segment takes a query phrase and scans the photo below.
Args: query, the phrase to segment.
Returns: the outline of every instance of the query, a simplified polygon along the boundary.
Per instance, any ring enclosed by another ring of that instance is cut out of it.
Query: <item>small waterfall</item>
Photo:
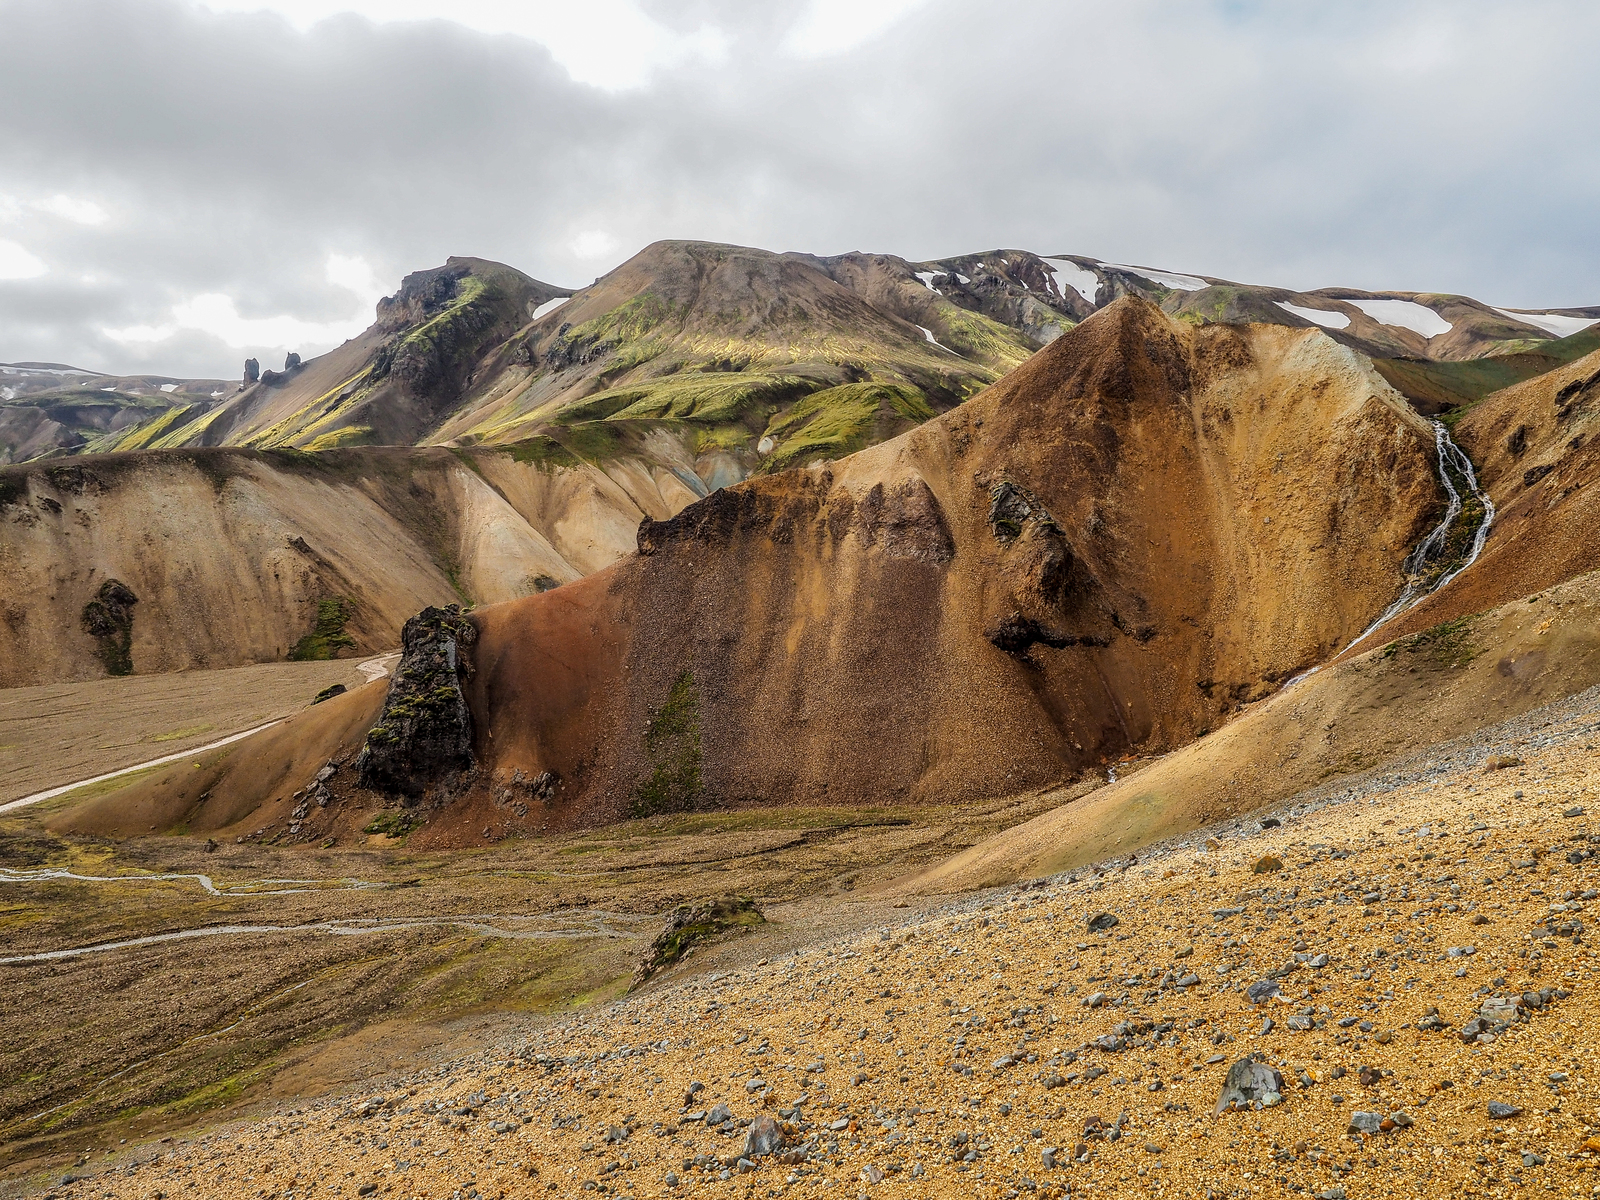
[[[1372,623],[1333,657],[1336,658],[1440,589],[1473,564],[1481,553],[1497,512],[1491,499],[1479,486],[1471,460],[1452,439],[1444,425],[1436,419],[1431,422],[1434,426],[1439,478],[1448,495],[1447,509],[1441,521],[1408,555],[1401,567],[1407,582],[1400,595]],[[1482,515],[1469,549],[1454,565],[1440,560],[1449,545],[1453,529],[1465,512],[1470,501],[1481,507]],[[1288,680],[1283,687],[1288,688],[1321,668],[1313,667]],[[1465,484],[1466,499],[1457,485],[1457,477]]]

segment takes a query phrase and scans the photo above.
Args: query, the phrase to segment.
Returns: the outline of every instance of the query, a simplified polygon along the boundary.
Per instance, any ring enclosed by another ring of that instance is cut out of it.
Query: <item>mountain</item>
[[[1051,785],[1111,756],[1179,747],[1350,642],[1399,589],[1399,564],[1443,508],[1430,427],[1355,353],[1311,329],[1178,323],[1148,302],[1129,296],[1079,325],[979,397],[898,437],[834,463],[766,475],[717,491],[670,519],[641,525],[637,554],[575,583],[458,618],[431,617],[467,664],[456,708],[448,676],[412,668],[429,690],[428,718],[400,693],[359,695],[272,733],[260,753],[296,761],[354,753],[336,731],[413,729],[417,745],[436,744],[435,718],[469,729],[478,765],[464,777],[418,756],[405,775],[442,805],[439,838],[475,837],[486,825],[560,829],[656,812],[748,805],[972,798]],[[162,803],[196,828],[255,829],[282,782],[236,764],[170,781]],[[507,787],[526,816],[506,817]]]
[[[1260,322],[1321,330],[1378,361],[1386,378],[1428,414],[1460,406],[1575,357],[1558,338],[1600,319],[1600,308],[1521,314],[1459,296],[1330,288],[1301,292],[1069,255],[998,249],[917,264],[892,255],[856,253],[822,257],[699,242],[655,242],[589,287],[569,292],[487,260],[463,258],[408,276],[367,332],[326,355],[225,389],[185,385],[195,404],[132,410],[115,423],[114,440],[15,438],[14,460],[67,450],[114,450],[212,445],[320,449],[362,444],[506,444],[538,437],[598,449],[631,422],[693,454],[708,485],[849,452],[889,437],[961,402],[1084,318],[1125,296],[1141,297],[1188,324]]]
[[[188,380],[157,376],[109,376],[61,364],[45,363],[0,364],[0,465],[99,449],[139,440],[139,431],[157,430],[183,415],[206,411],[234,387],[217,380]]]

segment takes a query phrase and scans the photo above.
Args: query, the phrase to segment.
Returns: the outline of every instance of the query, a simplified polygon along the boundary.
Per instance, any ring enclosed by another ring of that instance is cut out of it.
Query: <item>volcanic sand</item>
[[[0,690],[0,803],[205,744],[303,709],[319,691],[339,682],[352,689],[368,681],[354,659],[319,662],[265,664],[230,669],[133,676]]]

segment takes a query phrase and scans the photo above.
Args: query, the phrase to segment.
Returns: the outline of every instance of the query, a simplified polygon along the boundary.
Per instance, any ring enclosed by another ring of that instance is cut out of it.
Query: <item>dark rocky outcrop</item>
[[[128,586],[115,579],[108,579],[101,586],[96,596],[85,605],[81,618],[83,629],[97,641],[97,651],[108,675],[123,676],[132,674],[131,651],[133,606],[140,601]]]
[[[396,668],[379,721],[371,729],[356,764],[360,785],[415,800],[431,787],[474,768],[472,719],[462,689],[463,681],[472,678],[471,649],[476,640],[476,628],[456,604],[442,609],[430,606],[406,622],[402,634],[402,657]]]
[[[260,379],[260,368],[259,361],[254,358],[250,358],[245,361],[242,382],[247,385],[253,384]]]

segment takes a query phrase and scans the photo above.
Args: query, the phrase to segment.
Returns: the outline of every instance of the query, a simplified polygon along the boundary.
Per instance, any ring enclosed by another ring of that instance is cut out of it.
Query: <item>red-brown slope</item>
[[[990,795],[1050,783],[1128,747],[1176,746],[1350,637],[1399,588],[1397,565],[1438,506],[1425,425],[1355,357],[1319,334],[1266,327],[1190,329],[1131,299],[1086,322],[976,401],[910,434],[827,467],[786,473],[721,491],[671,520],[641,529],[642,555],[589,582],[482,612],[473,695],[485,782],[556,773],[564,787],[539,819],[586,823],[664,806]]]

